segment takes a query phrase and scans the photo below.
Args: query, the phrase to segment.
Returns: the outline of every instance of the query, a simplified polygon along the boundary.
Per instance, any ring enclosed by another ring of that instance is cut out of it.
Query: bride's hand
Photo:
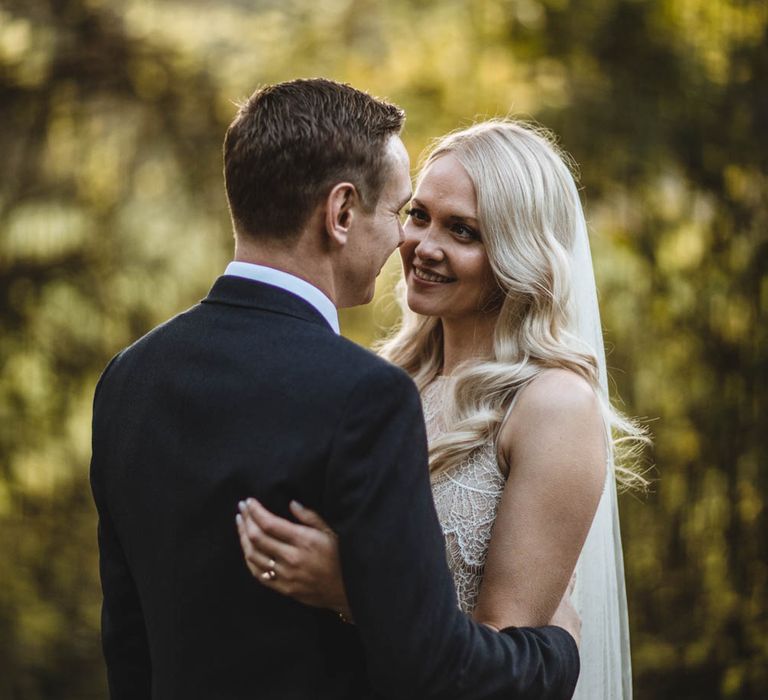
[[[550,622],[551,625],[559,626],[569,632],[579,647],[581,640],[581,633],[582,621],[572,602],[572,597],[576,581],[576,572],[574,571],[567,589],[556,610]]]
[[[256,579],[263,585],[307,605],[332,609],[350,619],[350,613],[342,577],[336,535],[318,514],[294,501],[290,505],[291,512],[303,524],[297,524],[277,516],[267,510],[254,498],[239,503],[240,513],[237,517],[237,526],[247,566]]]

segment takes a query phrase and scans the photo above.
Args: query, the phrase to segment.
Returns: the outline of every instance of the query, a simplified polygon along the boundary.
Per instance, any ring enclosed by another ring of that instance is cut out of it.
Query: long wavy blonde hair
[[[625,487],[646,485],[633,460],[647,440],[643,429],[613,408],[600,386],[597,358],[568,330],[572,325],[570,254],[582,209],[571,170],[572,162],[546,130],[507,119],[486,121],[441,137],[432,144],[422,162],[421,177],[435,160],[450,152],[463,166],[475,187],[479,226],[488,259],[502,294],[490,358],[465,363],[454,372],[454,389],[445,406],[446,424],[452,428],[430,445],[430,471],[437,472],[452,468],[489,440],[495,441],[514,395],[548,368],[570,369],[591,384],[601,401],[605,421],[614,449],[614,470],[618,483]],[[405,283],[400,281],[400,296],[403,315],[399,330],[378,348],[381,355],[408,371],[421,391],[439,373],[443,363],[442,320],[413,313],[405,301]]]

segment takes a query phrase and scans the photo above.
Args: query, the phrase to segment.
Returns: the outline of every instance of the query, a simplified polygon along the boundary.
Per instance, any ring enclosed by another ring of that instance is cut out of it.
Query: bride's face
[[[420,178],[404,227],[405,239],[400,249],[408,291],[407,301],[410,308],[420,314],[447,319],[469,319],[474,316],[487,315],[488,302],[497,286],[487,256],[477,218],[477,206],[475,189],[465,169],[453,155],[445,154],[429,165]]]

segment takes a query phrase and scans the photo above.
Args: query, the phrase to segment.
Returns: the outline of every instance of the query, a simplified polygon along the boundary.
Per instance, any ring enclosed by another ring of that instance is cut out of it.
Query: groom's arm
[[[103,593],[101,622],[103,651],[106,662],[110,700],[147,700],[151,699],[151,664],[143,614],[136,589],[121,547],[117,539],[109,517],[106,513],[100,511],[98,531],[100,558],[100,571]]]
[[[562,628],[511,628],[498,634],[459,612],[452,579],[447,568],[444,545],[431,496],[427,467],[426,443],[420,401],[411,381],[398,369],[381,365],[359,382],[346,407],[345,418],[335,437],[325,497],[327,519],[338,535],[345,584],[352,611],[365,646],[371,680],[382,693],[395,698],[451,698],[469,700],[492,698],[571,698],[580,667],[574,640]]]
[[[136,588],[124,551],[109,513],[103,479],[107,464],[108,446],[99,399],[101,388],[108,371],[108,366],[97,386],[94,400],[93,441],[90,475],[92,492],[99,516],[98,525],[99,564],[103,595],[101,624],[103,653],[106,661],[110,700],[149,700],[151,696],[151,670],[149,650],[143,613]]]

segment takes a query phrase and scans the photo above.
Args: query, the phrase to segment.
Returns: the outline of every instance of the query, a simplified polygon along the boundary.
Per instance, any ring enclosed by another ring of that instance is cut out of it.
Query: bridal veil
[[[606,411],[607,465],[605,485],[593,522],[577,564],[573,601],[583,621],[580,651],[581,673],[574,697],[580,700],[630,700],[632,696],[631,666],[628,621],[622,549],[618,514],[617,495],[610,427]],[[574,183],[572,194],[579,204],[572,258],[572,282],[573,324],[570,330],[597,357],[600,385],[606,407],[609,400],[605,351],[588,233],[577,190]]]

